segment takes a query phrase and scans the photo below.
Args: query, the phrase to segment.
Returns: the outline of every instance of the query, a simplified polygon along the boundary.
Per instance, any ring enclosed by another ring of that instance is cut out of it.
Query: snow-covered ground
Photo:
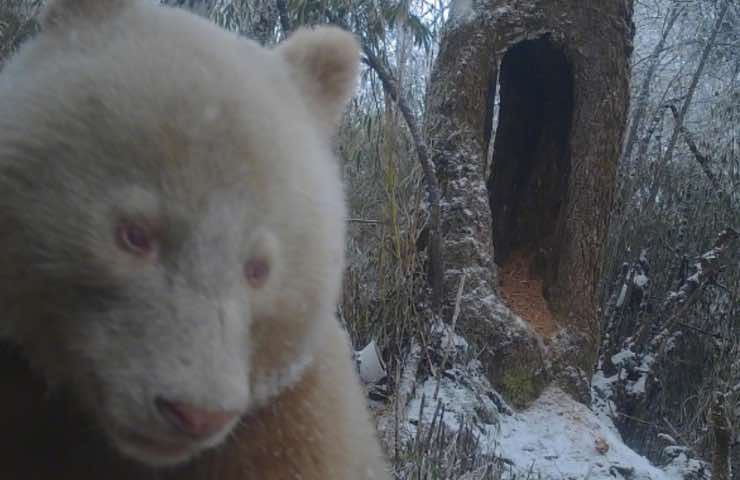
[[[525,470],[531,466],[545,478],[562,479],[605,479],[624,478],[652,480],[669,480],[669,476],[625,445],[614,427],[595,415],[590,409],[574,400],[557,388],[549,388],[525,411],[502,418],[500,435],[493,440],[500,445],[498,452]]]
[[[439,401],[445,405],[444,423],[450,431],[457,431],[463,421],[474,425],[484,452],[502,458],[513,478],[610,480],[619,479],[642,480],[678,480],[684,478],[684,471],[675,461],[669,469],[661,470],[625,445],[608,417],[597,414],[556,387],[549,387],[529,408],[515,413],[502,403],[482,377],[476,373],[474,364],[471,368],[448,370],[437,386],[437,378],[430,378],[421,385],[408,407],[408,435],[414,435],[418,424],[423,397],[425,406],[421,415],[423,424],[430,424]],[[434,396],[438,387],[436,401]]]

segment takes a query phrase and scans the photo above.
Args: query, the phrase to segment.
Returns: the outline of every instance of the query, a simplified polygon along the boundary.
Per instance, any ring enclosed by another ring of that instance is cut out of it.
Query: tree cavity
[[[529,270],[523,273],[531,280],[536,280],[537,289],[549,300],[548,289],[556,279],[561,241],[559,232],[565,217],[563,207],[567,200],[571,166],[569,148],[569,139],[574,106],[573,75],[571,67],[561,47],[555,44],[548,34],[537,39],[522,41],[511,46],[502,58],[498,74],[498,86],[492,86],[489,96],[489,124],[495,125],[488,187],[493,229],[494,257],[504,275],[517,276],[509,270]]]

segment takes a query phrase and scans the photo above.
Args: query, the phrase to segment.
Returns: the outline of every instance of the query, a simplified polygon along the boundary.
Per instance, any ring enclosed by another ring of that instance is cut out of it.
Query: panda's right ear
[[[49,0],[41,16],[41,23],[42,29],[50,29],[60,27],[64,28],[74,24],[77,21],[82,20],[93,21],[101,19],[112,14],[123,6],[132,3],[133,0]]]

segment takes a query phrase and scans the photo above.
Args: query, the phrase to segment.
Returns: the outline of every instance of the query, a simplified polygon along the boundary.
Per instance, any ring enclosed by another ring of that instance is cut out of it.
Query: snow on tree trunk
[[[427,129],[442,193],[442,231],[445,255],[445,315],[450,318],[461,273],[466,272],[467,278],[459,322],[462,329],[482,350],[481,359],[492,382],[510,395],[514,389],[536,393],[553,373],[566,389],[582,398],[588,397],[587,380],[595,358],[599,334],[597,303],[601,260],[628,105],[629,59],[632,35],[631,0],[607,0],[596,3],[573,0],[475,0],[456,7],[444,33],[428,93]],[[503,263],[513,251],[524,251],[533,262],[530,271],[543,279],[543,293],[562,331],[552,341],[555,347],[548,350],[530,326],[508,310],[499,299],[494,260]],[[490,132],[498,82],[501,106],[496,135]],[[486,162],[489,143],[493,140],[493,158],[490,170]],[[555,368],[548,372],[549,359]],[[548,360],[545,351],[554,352]]]

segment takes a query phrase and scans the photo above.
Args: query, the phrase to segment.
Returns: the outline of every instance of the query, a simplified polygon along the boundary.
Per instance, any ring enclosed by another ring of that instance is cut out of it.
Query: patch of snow
[[[475,15],[475,11],[473,7],[473,0],[453,0],[450,5],[450,12],[449,17],[451,21],[458,22],[465,22],[471,20]]]
[[[611,360],[614,365],[621,365],[634,358],[635,356],[634,352],[628,349],[625,349],[612,356]]]
[[[467,381],[453,369],[447,371],[439,382],[434,378],[429,378],[418,388],[416,396],[409,403],[407,412],[410,423],[406,439],[414,438],[419,422],[428,426],[444,407],[442,422],[450,431],[456,431],[464,425],[473,425],[483,454],[495,454],[511,466],[511,475],[544,480],[569,479],[610,480],[625,478],[636,480],[683,480],[683,471],[677,466],[669,472],[661,470],[625,445],[610,419],[595,412],[573,399],[557,387],[550,387],[527,409],[513,414],[507,406],[495,401],[499,396],[485,395],[471,386],[478,381],[483,382],[483,390],[491,389],[485,379],[478,379],[474,382]],[[601,389],[609,389],[612,380],[602,376],[595,381]],[[497,412],[493,415],[481,415],[481,410]]]
[[[432,424],[438,405],[444,406],[443,424],[451,431],[458,431],[465,421],[474,421],[479,424],[481,431],[486,432],[487,423],[492,422],[500,408],[492,397],[484,394],[482,390],[475,388],[475,382],[478,386],[486,385],[485,379],[479,377],[472,382],[462,380],[466,373],[457,369],[451,369],[446,371],[439,381],[435,378],[428,378],[408,405],[408,418],[412,425],[408,430],[413,435],[420,420],[422,424],[427,425]],[[482,416],[481,412],[488,412]],[[506,405],[504,409],[510,410]]]
[[[627,391],[632,395],[640,395],[645,394],[646,390],[646,381],[647,375],[643,374],[634,382],[627,384]]]
[[[639,257],[639,262],[644,265],[647,265],[648,263],[647,254],[647,250],[646,249],[642,249],[640,254]]]
[[[612,356],[611,360],[614,365],[620,367],[620,371],[619,376],[614,380],[620,380],[625,381],[625,386],[626,390],[629,394],[637,396],[645,394],[647,377],[651,370],[651,367],[654,362],[654,357],[649,354],[638,356],[628,348],[625,349]],[[635,379],[630,379],[629,372],[636,372],[640,375]]]
[[[599,369],[592,377],[591,385],[592,395],[591,394],[592,403],[591,407],[594,413],[601,421],[605,426],[615,433],[619,432],[613,422],[614,417],[617,411],[617,407],[613,400],[614,390],[614,385],[619,379],[617,374],[607,377],[604,375],[603,371]]]
[[[496,17],[503,16],[509,14],[509,15],[513,13],[513,11],[511,7],[506,5],[498,7],[492,12],[492,16]]]
[[[634,285],[640,288],[643,288],[648,285],[649,281],[648,277],[643,273],[641,272],[634,277],[633,281]]]
[[[623,284],[618,298],[616,304],[616,308],[621,308],[624,304],[626,297],[627,289],[628,289],[626,284]]]
[[[450,350],[453,354],[457,352],[463,353],[469,349],[469,345],[466,339],[452,330],[452,326],[441,321],[437,321],[432,326],[431,331],[432,335],[440,335],[439,344],[443,350]]]
[[[691,457],[686,454],[683,450],[667,464],[664,468],[668,479],[673,480],[698,479],[711,478],[708,467],[706,463]]]
[[[532,406],[513,417],[502,419],[498,453],[513,462],[522,475],[531,470],[539,473],[542,479],[587,478],[594,480],[621,478],[621,471],[632,471],[632,479],[657,480],[668,480],[672,478],[625,445],[610,422],[606,423],[586,406],[575,401],[559,389],[554,387],[546,390]],[[609,449],[603,454],[596,449],[596,441],[607,443]]]

